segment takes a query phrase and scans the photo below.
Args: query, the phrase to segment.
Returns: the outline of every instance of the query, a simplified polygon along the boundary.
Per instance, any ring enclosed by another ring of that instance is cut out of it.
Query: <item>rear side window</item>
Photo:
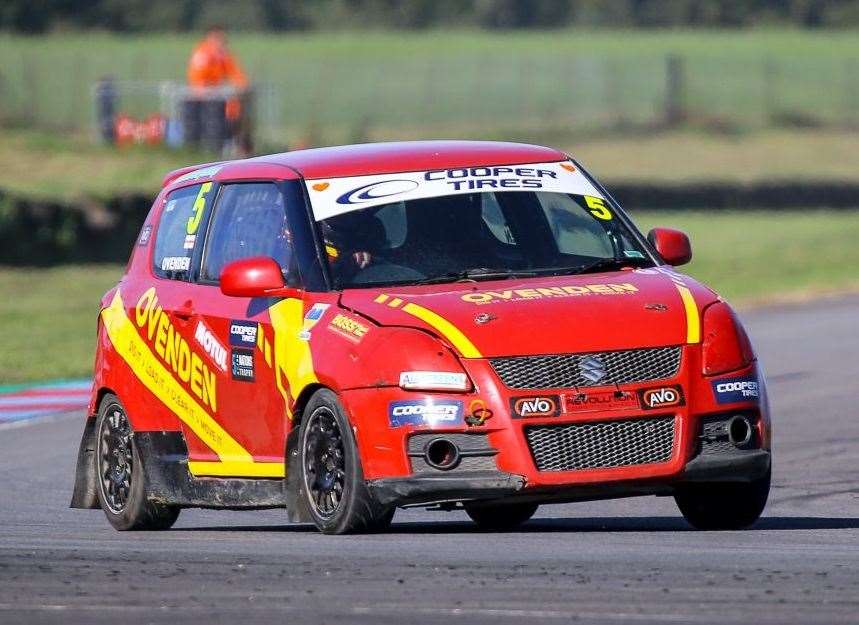
[[[210,202],[212,183],[207,182],[202,184],[179,189],[168,195],[158,224],[153,261],[153,270],[156,276],[169,279],[187,280],[190,272],[192,255],[196,246],[201,222]]]
[[[207,282],[217,282],[225,265],[236,260],[256,256],[272,257],[281,267],[287,284],[294,286],[299,283],[295,256],[293,252],[292,233],[288,227],[283,195],[277,185],[270,183],[242,183],[223,186],[213,215],[207,238],[200,279]]]

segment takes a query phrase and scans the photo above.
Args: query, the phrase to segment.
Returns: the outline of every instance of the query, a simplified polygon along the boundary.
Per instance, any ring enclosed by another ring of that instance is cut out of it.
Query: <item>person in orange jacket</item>
[[[209,28],[203,40],[195,47],[190,58],[187,71],[188,84],[193,87],[215,87],[229,84],[240,89],[246,88],[248,83],[247,79],[238,62],[228,49],[227,44],[226,34],[223,28],[219,26]]]
[[[197,44],[190,57],[187,70],[187,79],[192,92],[185,103],[186,110],[185,137],[187,144],[196,146],[202,139],[209,149],[220,150],[238,149],[243,156],[251,152],[252,146],[250,121],[242,109],[242,99],[248,87],[248,80],[237,60],[228,49],[226,34],[221,26],[212,26],[207,31],[204,39]],[[230,86],[238,90],[238,94],[225,100],[210,99],[207,89]],[[218,115],[221,116],[223,127],[217,124]]]

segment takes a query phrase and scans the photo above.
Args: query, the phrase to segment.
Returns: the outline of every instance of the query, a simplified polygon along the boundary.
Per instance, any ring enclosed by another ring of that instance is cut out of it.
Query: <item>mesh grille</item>
[[[701,453],[706,454],[720,454],[733,452],[736,448],[730,442],[728,438],[727,425],[729,417],[723,416],[705,418],[702,424],[702,432],[700,437]]]
[[[542,389],[603,386],[656,380],[674,377],[679,370],[681,347],[660,348],[579,354],[569,354],[500,358],[490,359],[491,365],[506,387],[517,389]],[[605,374],[595,380],[601,370]]]
[[[539,471],[565,471],[629,466],[665,462],[671,458],[674,440],[674,416],[655,418],[622,420],[591,423],[527,427],[525,432],[534,460]]]

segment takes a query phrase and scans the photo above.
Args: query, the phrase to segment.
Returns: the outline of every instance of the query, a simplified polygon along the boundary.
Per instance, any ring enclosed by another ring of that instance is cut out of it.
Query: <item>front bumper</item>
[[[469,474],[422,475],[400,478],[387,478],[368,481],[367,486],[382,505],[403,506],[481,500],[529,501],[536,503],[557,503],[652,495],[672,495],[678,487],[695,483],[720,482],[749,482],[763,477],[771,467],[771,451],[756,449],[715,456],[699,455],[686,464],[681,475],[668,479],[639,480],[528,488],[524,476],[497,471],[473,472]]]
[[[756,448],[755,450],[738,450],[732,453],[715,456],[699,455],[686,464],[684,471],[680,479],[684,482],[748,482],[764,476],[771,466],[771,451]]]
[[[525,485],[524,477],[503,472],[488,471],[484,472],[473,472],[467,475],[448,474],[444,475],[427,475],[402,478],[390,478],[368,481],[367,485],[378,501],[384,505],[403,505],[455,501],[495,499],[512,496],[522,490]]]
[[[696,482],[751,481],[765,474],[770,466],[770,421],[763,380],[756,364],[723,377],[759,377],[762,391],[760,398],[726,403],[715,400],[711,379],[701,375],[700,350],[698,345],[684,347],[681,369],[675,377],[646,384],[624,385],[617,389],[636,393],[647,387],[680,386],[685,400],[673,408],[647,410],[640,406],[549,414],[527,418],[513,416],[512,405],[518,395],[538,396],[569,392],[564,390],[514,391],[503,386],[486,360],[467,360],[463,364],[474,383],[474,391],[465,394],[419,393],[388,387],[349,390],[344,394],[360,450],[366,481],[386,503],[404,505],[427,502],[498,499],[544,501],[574,501],[651,494],[672,494],[678,485]],[[605,424],[669,417],[675,419],[670,452],[648,462],[610,463],[570,468],[541,468],[527,433],[535,427]],[[493,415],[479,426],[467,422],[414,425],[389,424],[392,405],[412,401],[461,402],[465,416],[479,407]],[[705,449],[703,424],[744,413],[755,423],[755,443],[747,448],[726,449],[717,442]],[[422,458],[420,441],[439,436],[470,440],[464,448],[473,454],[450,471],[434,471]]]

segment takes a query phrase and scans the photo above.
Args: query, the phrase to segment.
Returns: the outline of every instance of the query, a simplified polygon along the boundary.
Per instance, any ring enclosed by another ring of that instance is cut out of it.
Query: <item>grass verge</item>
[[[768,130],[733,136],[688,130],[650,134],[633,134],[583,138],[568,130],[549,133],[536,130],[528,136],[498,135],[494,137],[543,143],[565,149],[605,182],[628,181],[653,183],[736,182],[745,183],[769,180],[859,182],[859,152],[854,134],[831,130]],[[174,152],[161,148],[139,147],[124,149],[95,145],[90,137],[8,129],[0,132],[0,189],[28,197],[75,199],[90,197],[101,198],[132,192],[155,195],[165,174],[170,170],[190,164],[216,160],[214,156],[190,152]],[[404,138],[391,132],[373,138],[382,139]],[[260,146],[262,151],[276,151],[277,147]],[[477,135],[462,134],[462,138],[481,138]]]
[[[754,211],[712,214],[700,210],[664,213],[637,213],[632,216],[643,230],[658,225],[681,228],[691,235],[696,258],[684,271],[704,281],[734,303],[741,305],[769,301],[776,297],[859,288],[859,212],[839,212],[825,211],[781,213]],[[0,385],[89,375],[92,369],[97,309],[100,296],[116,282],[122,272],[121,265],[96,265],[92,266],[67,266],[48,269],[0,268],[0,290],[5,294],[0,303],[0,324],[4,329],[3,347],[0,351]]]

